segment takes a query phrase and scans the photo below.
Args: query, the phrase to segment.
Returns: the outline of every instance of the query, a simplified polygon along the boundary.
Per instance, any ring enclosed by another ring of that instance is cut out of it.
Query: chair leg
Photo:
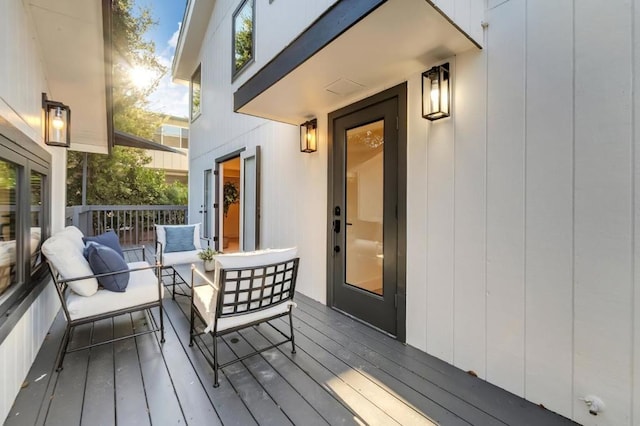
[[[214,360],[213,364],[214,370],[214,388],[215,388],[219,387],[218,372],[219,363],[218,362],[217,343],[217,339],[215,335],[212,334],[213,338]]]
[[[159,309],[160,319],[160,328],[161,338],[160,342],[163,343],[165,343],[164,329],[164,324],[163,315],[164,317],[163,306],[162,301],[160,301]]]
[[[174,268],[172,267],[173,274],[172,275],[173,279],[172,280],[172,299],[175,300],[175,296],[176,278],[176,272]]]
[[[58,352],[56,359],[56,371],[60,372],[63,368],[63,363],[70,335],[71,326],[67,323],[63,337]]]
[[[193,303],[192,303],[190,307],[191,312],[190,313],[190,337],[189,346],[192,347],[194,343],[194,329],[195,315]]]
[[[296,353],[295,340],[294,335],[294,331],[292,319],[292,314],[291,307],[289,311],[290,331],[290,337],[292,346],[292,350],[291,353],[294,354]]]

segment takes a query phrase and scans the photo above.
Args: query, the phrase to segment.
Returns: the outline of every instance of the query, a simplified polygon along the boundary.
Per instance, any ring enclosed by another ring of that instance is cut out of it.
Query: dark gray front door
[[[330,160],[332,164],[331,201],[330,269],[331,301],[333,306],[393,335],[398,335],[397,295],[398,291],[398,180],[399,100],[398,95],[380,100],[373,99],[371,104],[355,110],[332,113],[329,117],[333,141]]]

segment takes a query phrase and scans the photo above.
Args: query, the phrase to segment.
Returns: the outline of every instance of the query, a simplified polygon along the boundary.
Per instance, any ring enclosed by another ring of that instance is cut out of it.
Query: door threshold
[[[359,318],[340,309],[332,306],[328,306],[332,309],[362,324],[383,334],[396,340],[398,340],[396,335],[394,335],[371,324]]]

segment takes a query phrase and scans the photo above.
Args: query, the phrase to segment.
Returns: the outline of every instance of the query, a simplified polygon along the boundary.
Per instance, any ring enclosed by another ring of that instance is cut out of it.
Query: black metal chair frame
[[[221,269],[217,297],[215,318],[213,328],[209,333],[204,331],[196,334],[195,325],[195,315],[206,325],[205,320],[194,304],[194,292],[192,287],[191,298],[190,333],[190,347],[195,341],[214,371],[214,388],[219,386],[219,369],[243,360],[260,353],[290,342],[292,346],[291,353],[296,354],[294,331],[292,317],[292,307],[286,312],[221,331],[217,330],[219,319],[244,315],[261,311],[287,301],[293,301],[299,262],[299,257],[283,262],[246,268],[226,269]],[[217,338],[227,334],[260,324],[265,322],[286,339],[220,365],[218,361]],[[200,346],[200,339],[195,338],[210,333],[213,339],[213,359],[206,355],[206,349]],[[286,335],[269,321],[285,316],[289,316],[290,335]],[[196,273],[209,282],[205,285],[213,285],[206,277],[192,265],[192,286]],[[258,291],[258,297],[252,297]],[[233,300],[225,303],[225,299]]]
[[[64,356],[68,353],[89,349],[98,346],[115,342],[134,337],[156,332],[160,332],[160,342],[165,343],[164,330],[162,295],[161,266],[159,262],[153,265],[146,267],[128,269],[129,272],[154,269],[158,285],[158,300],[153,302],[134,306],[127,308],[73,320],[67,308],[65,294],[68,290],[68,283],[89,278],[96,278],[106,276],[121,274],[123,271],[85,276],[68,279],[62,279],[55,268],[47,258],[47,264],[55,285],[66,319],[66,325],[63,337],[56,359],[56,371],[61,371],[63,367]],[[77,326],[101,320],[115,317],[119,315],[139,311],[144,311],[149,318],[149,322],[153,326],[148,330],[139,332],[125,336],[120,337],[71,349],[67,348],[69,341],[71,332]],[[149,310],[158,306],[160,315],[160,324],[158,325]],[[145,251],[144,246],[122,250],[126,252],[137,250],[142,250],[142,260],[146,261]],[[126,293],[122,293],[122,297],[126,297]]]

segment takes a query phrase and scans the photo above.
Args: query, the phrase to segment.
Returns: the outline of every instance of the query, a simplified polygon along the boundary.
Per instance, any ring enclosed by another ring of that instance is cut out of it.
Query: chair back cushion
[[[123,272],[119,274],[97,277],[98,282],[107,290],[117,292],[125,292],[129,281],[129,271],[128,266],[123,257],[112,248],[92,241],[87,243],[86,253],[86,257],[94,274],[102,274],[114,272]]]
[[[124,259],[124,254],[119,241],[119,237],[117,235],[114,231],[109,231],[100,235],[91,237],[83,237],[83,241],[86,247],[88,242],[95,242],[105,246],[109,247],[114,250]]]
[[[169,227],[165,228],[166,242],[164,249],[164,253],[190,251],[195,250],[194,237],[193,239],[195,226],[182,226],[180,227]]]
[[[189,225],[155,225],[156,233],[156,241],[162,244],[162,248],[163,252],[166,251],[166,246],[167,242],[166,237],[166,228],[176,228],[193,227],[192,231],[193,233],[193,241],[194,249],[198,250],[202,249],[200,239],[200,223]]]
[[[205,298],[209,300],[193,300],[208,326],[206,332],[211,331],[217,318],[231,317],[245,315],[248,320],[254,318],[250,314],[260,311],[266,311],[286,302],[286,310],[290,306],[293,296],[297,270],[297,248],[271,249],[228,254],[215,255],[216,269],[214,275],[213,290],[202,291],[197,295],[201,299]],[[222,308],[219,313],[217,309],[219,297]],[[240,323],[244,320],[233,321]],[[268,266],[275,264],[279,266]]]
[[[87,260],[83,254],[84,244],[82,241],[82,234],[76,227],[67,227],[46,240],[42,246],[42,252],[62,278],[67,279],[84,276],[89,276],[94,274]],[[84,296],[92,296],[98,291],[98,281],[94,278],[87,278],[82,280],[74,281],[68,283],[69,288],[79,295]]]

